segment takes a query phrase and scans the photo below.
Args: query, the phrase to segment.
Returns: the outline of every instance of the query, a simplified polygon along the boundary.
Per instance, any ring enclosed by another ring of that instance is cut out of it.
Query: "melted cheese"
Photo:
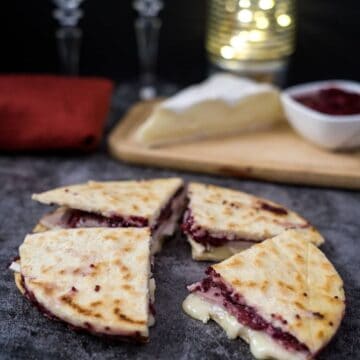
[[[13,261],[9,267],[9,269],[15,272],[20,273],[21,270],[19,261]]]
[[[185,190],[181,194],[174,199],[171,205],[172,211],[170,218],[160,224],[160,226],[152,233],[152,237],[151,254],[153,255],[161,251],[163,243],[166,237],[174,234],[179,219],[182,213],[186,195]]]
[[[188,236],[188,241],[191,245],[192,249],[192,258],[196,260],[203,260],[220,261],[226,259],[231,256],[244,250],[248,249],[253,243],[248,242],[238,241],[230,241],[226,244],[222,246],[216,247],[211,246],[207,248],[201,244],[195,241],[192,237]]]
[[[212,319],[216,322],[223,328],[230,339],[235,339],[236,337],[240,337],[249,343],[251,352],[256,359],[298,360],[305,360],[307,357],[305,353],[293,352],[287,350],[276,342],[264,332],[253,330],[239,323],[235,317],[231,315],[223,308],[206,300],[195,294],[190,294],[183,303],[183,310],[190,316],[205,323]]]

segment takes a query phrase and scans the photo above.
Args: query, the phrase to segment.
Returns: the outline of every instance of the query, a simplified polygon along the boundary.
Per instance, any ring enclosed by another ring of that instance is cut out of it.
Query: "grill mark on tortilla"
[[[120,319],[129,323],[142,325],[146,324],[146,322],[142,320],[137,320],[129,318],[128,316],[122,313],[121,312],[120,308],[116,307],[115,307],[113,311],[115,315],[117,315],[119,319]]]
[[[284,208],[280,206],[271,204],[267,202],[264,201],[260,201],[259,200],[258,205],[262,211],[263,210],[268,211],[280,216],[285,215],[283,216],[288,215],[288,211]]]
[[[47,309],[40,303],[38,301],[34,294],[26,287],[25,282],[24,276],[20,274],[14,274],[18,275],[20,290],[23,290],[26,298],[43,314],[50,319],[60,322],[64,324],[70,329],[76,332],[86,332],[91,334],[95,336],[103,338],[107,340],[118,341],[118,340],[132,342],[144,343],[148,342],[148,337],[141,336],[140,332],[136,331],[127,335],[116,335],[104,333],[93,330],[91,324],[87,322],[87,324],[82,327],[73,325],[63,320],[55,315]],[[105,326],[103,330],[110,331],[111,328],[108,326]],[[114,300],[119,302],[119,300]]]
[[[95,307],[102,305],[102,301],[98,300],[99,301],[95,301],[91,303],[90,302],[90,306]]]
[[[81,314],[88,316],[93,316],[99,318],[103,317],[100,315],[102,314],[95,313],[90,309],[85,308],[80,305],[74,301],[73,297],[72,297],[68,295],[64,295],[60,297],[60,300],[69,306],[74,310],[80,313]]]
[[[126,280],[130,280],[132,278],[132,274],[130,273],[125,273],[127,274],[123,274],[123,279]]]
[[[54,286],[51,284],[43,282],[36,281],[32,281],[34,287],[35,286],[42,289],[43,290],[45,294],[50,295],[52,294],[54,290]]]

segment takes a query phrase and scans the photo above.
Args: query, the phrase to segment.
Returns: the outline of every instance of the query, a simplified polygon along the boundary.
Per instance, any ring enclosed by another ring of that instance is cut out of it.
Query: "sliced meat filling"
[[[222,280],[220,275],[216,271],[209,267],[205,274],[209,275],[202,281],[189,286],[189,291],[198,295],[205,299],[222,307],[230,314],[236,318],[239,323],[256,331],[262,331],[269,335],[273,339],[282,346],[288,350],[307,353],[311,353],[310,352],[307,346],[299,341],[292,335],[271,324],[258,314],[255,308],[247,305],[243,297],[235,292],[231,287]],[[276,316],[274,313],[272,316]]]
[[[249,245],[266,240],[267,238],[256,239],[254,238],[248,238],[240,237],[235,234],[227,234],[212,232],[208,230],[203,228],[197,224],[191,212],[191,209],[188,208],[185,213],[181,227],[184,233],[189,236],[195,241],[207,248],[210,247],[218,247],[226,245],[230,242],[232,243],[235,242],[249,243]],[[289,223],[284,225],[284,229],[297,228],[305,228],[311,225],[307,224],[293,224]]]

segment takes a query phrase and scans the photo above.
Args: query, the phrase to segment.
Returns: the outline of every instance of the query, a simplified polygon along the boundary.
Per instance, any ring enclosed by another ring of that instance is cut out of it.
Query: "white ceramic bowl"
[[[281,95],[283,105],[287,118],[294,129],[302,136],[306,139],[322,147],[329,149],[337,150],[354,148],[360,146],[360,114],[352,115],[330,115],[322,113],[307,107],[296,101],[293,96],[314,92],[325,88],[334,87],[354,92],[360,93],[360,83],[349,81],[335,80],[323,81],[294,86],[287,89]]]

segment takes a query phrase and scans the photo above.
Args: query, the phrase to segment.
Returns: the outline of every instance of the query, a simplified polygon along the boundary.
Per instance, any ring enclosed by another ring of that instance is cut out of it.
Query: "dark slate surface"
[[[157,256],[155,274],[157,285],[156,299],[157,323],[151,330],[150,343],[146,345],[114,344],[89,335],[75,333],[62,324],[47,320],[20,295],[14,284],[12,274],[4,268],[14,256],[25,235],[34,225],[47,208],[30,200],[31,194],[62,185],[82,182],[89,179],[100,180],[129,179],[175,176],[181,176],[186,180],[197,180],[247,191],[277,201],[297,211],[308,219],[323,233],[328,242],[322,248],[344,279],[347,298],[347,312],[338,334],[318,358],[325,360],[360,359],[360,246],[359,242],[360,224],[360,194],[355,192],[304,187],[288,186],[226,178],[131,166],[114,161],[103,150],[88,156],[0,156],[0,263],[2,267],[0,282],[0,359],[192,359],[252,359],[247,345],[240,340],[228,340],[222,330],[212,322],[206,325],[185,316],[181,310],[181,303],[186,295],[185,285],[200,279],[207,264],[192,262],[189,248],[180,234],[168,241],[162,253]]]

